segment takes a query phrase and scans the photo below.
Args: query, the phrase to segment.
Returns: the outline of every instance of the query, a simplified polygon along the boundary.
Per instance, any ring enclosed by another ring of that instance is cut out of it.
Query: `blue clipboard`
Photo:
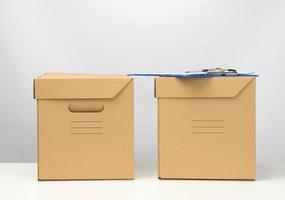
[[[168,77],[185,78],[204,78],[221,77],[258,77],[258,75],[254,73],[239,73],[232,75],[218,75],[213,73],[203,72],[191,72],[187,73],[136,73],[128,74],[128,76],[138,76],[155,77]]]

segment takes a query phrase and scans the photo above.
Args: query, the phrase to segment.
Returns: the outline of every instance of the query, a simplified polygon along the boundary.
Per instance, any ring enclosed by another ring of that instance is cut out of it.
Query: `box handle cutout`
[[[90,102],[74,102],[76,103],[71,103],[68,107],[69,111],[73,113],[98,113],[103,111],[104,109],[104,105],[100,103]]]

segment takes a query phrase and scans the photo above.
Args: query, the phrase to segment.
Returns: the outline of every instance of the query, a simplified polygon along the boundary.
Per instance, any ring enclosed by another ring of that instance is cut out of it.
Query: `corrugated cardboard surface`
[[[107,76],[72,74],[46,74],[35,79],[34,95],[38,102],[38,176],[39,180],[61,180],[84,179],[134,179],[134,174],[133,119],[133,82],[132,78],[125,76]]]
[[[156,78],[156,96],[158,99],[158,115],[159,177],[169,179],[255,179],[256,170],[255,169],[256,158],[255,151],[255,77],[219,77],[217,78],[183,79],[175,78]]]

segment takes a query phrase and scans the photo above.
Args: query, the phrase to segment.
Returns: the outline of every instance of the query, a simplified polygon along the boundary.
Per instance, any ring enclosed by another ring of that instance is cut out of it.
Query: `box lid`
[[[37,77],[34,81],[34,98],[39,99],[75,99],[84,98],[88,99],[95,98],[113,98],[134,78],[124,75],[105,75],[83,74],[77,74],[55,73],[47,73]]]
[[[185,78],[163,77],[157,77],[155,80],[155,96],[162,98],[172,97],[189,98],[206,98],[233,97],[237,96],[251,81],[255,79],[255,77],[226,77],[204,78]]]

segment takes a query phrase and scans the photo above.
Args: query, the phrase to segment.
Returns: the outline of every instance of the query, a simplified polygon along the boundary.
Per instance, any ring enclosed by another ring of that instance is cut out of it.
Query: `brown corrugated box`
[[[158,106],[158,150],[159,178],[166,179],[243,179],[254,180],[256,176],[255,126],[255,77],[227,77],[205,78],[166,78],[160,77],[155,79],[155,94],[157,98]]]
[[[38,180],[61,180],[84,179],[134,179],[134,144],[133,131],[134,127],[133,110],[133,78],[126,76],[116,76],[73,74],[45,74],[34,80],[34,96],[37,100],[38,130]]]

